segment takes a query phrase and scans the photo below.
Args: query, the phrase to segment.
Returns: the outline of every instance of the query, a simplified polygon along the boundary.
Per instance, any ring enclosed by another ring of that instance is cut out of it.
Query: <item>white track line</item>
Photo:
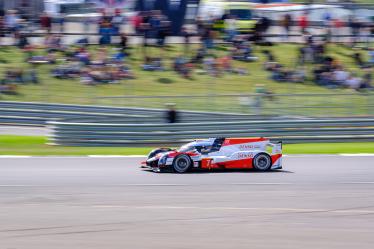
[[[365,156],[370,156],[368,157],[373,156],[374,156],[374,153],[363,153],[351,154],[347,153],[338,154],[341,156],[356,157]]]
[[[25,156],[11,155],[0,155],[0,159],[3,158],[30,158],[33,156]]]
[[[368,182],[342,182],[342,184],[374,184],[374,182],[366,181]]]
[[[307,212],[321,212],[332,213],[355,214],[373,214],[374,210],[356,209],[342,209],[338,210],[320,209],[298,208],[267,208],[245,207],[209,207],[187,206],[138,206],[116,205],[94,205],[90,207],[99,208],[117,208],[140,209],[160,209],[164,210],[169,209],[185,209],[208,210],[230,210],[234,211],[236,210],[241,211],[245,210],[252,211],[277,212],[293,212],[298,213],[298,212],[302,213]]]

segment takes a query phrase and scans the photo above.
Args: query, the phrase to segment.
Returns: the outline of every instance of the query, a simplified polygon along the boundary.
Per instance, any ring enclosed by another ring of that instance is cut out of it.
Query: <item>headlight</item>
[[[158,162],[158,165],[165,165],[167,160],[167,155],[163,155],[163,157],[162,155]]]

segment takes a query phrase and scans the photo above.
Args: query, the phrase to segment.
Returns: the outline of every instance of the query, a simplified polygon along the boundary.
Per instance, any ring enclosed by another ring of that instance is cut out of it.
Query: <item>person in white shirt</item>
[[[225,18],[225,23],[224,23],[227,36],[228,41],[232,41],[236,35],[237,34],[237,30],[236,21],[235,17],[230,15],[226,20]]]
[[[352,89],[358,89],[360,87],[361,83],[361,78],[355,76],[351,76],[346,80],[345,84],[346,86]]]
[[[9,29],[12,33],[16,31],[18,27],[19,18],[15,10],[8,10],[5,16],[4,17],[4,21],[5,27]]]
[[[341,67],[339,68],[333,72],[333,77],[335,81],[338,85],[341,85],[345,83],[350,76],[349,72],[346,71]]]

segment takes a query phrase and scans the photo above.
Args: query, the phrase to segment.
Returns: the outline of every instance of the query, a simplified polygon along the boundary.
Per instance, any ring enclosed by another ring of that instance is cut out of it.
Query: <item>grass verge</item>
[[[153,147],[74,147],[56,146],[46,145],[47,138],[42,136],[16,136],[0,135],[0,155],[20,155],[43,156],[74,156],[97,155],[146,155]],[[374,143],[366,143],[321,143],[299,144],[285,144],[283,150],[283,154],[327,154],[350,153],[374,153]]]

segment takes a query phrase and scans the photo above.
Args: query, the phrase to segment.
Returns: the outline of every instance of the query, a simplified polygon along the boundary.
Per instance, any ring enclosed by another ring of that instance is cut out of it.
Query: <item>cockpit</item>
[[[177,150],[180,152],[193,152],[195,151],[200,153],[203,154],[219,151],[223,143],[224,139],[225,138],[216,138],[214,139],[199,140],[192,142],[188,143],[184,145]]]

